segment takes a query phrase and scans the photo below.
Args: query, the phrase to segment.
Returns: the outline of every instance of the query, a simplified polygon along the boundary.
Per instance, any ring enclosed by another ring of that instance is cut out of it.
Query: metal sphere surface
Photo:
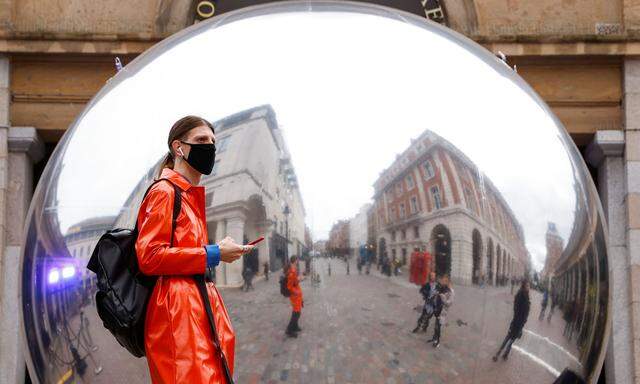
[[[214,124],[217,153],[212,174],[203,177],[208,240],[213,244],[228,235],[243,244],[264,235],[256,250],[233,263],[221,263],[211,275],[226,303],[236,335],[234,374],[237,382],[346,382],[551,383],[568,369],[587,382],[595,382],[602,366],[609,330],[609,283],[605,223],[597,193],[582,158],[557,118],[531,88],[504,62],[467,38],[424,19],[380,6],[332,1],[293,1],[243,9],[202,22],[156,45],[117,73],[93,99],[65,135],[48,164],[34,194],[27,221],[22,261],[22,312],[30,378],[38,382],[149,382],[147,361],[131,356],[102,325],[95,304],[96,278],[85,266],[100,236],[112,228],[133,228],[142,196],[167,153],[167,135],[174,122],[186,115],[200,115]],[[289,300],[279,294],[278,277],[288,257],[297,255],[304,301],[298,338],[285,337],[290,314]],[[436,296],[418,292],[434,272]]]

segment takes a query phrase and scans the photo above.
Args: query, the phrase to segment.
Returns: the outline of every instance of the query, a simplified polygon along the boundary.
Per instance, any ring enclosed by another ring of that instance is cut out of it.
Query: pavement
[[[292,311],[288,299],[279,294],[278,273],[272,274],[269,280],[254,281],[254,290],[247,292],[236,289],[225,289],[221,292],[231,317],[237,338],[234,376],[237,383],[385,383],[551,383],[565,366],[577,365],[578,350],[561,335],[564,323],[558,310],[549,323],[538,320],[541,297],[537,292],[531,292],[532,308],[523,337],[514,343],[509,360],[493,362],[491,358],[504,338],[512,316],[513,296],[507,287],[454,286],[455,296],[437,350],[427,341],[433,333],[433,320],[426,334],[411,334],[419,314],[414,307],[422,303],[417,286],[408,282],[406,275],[388,277],[381,275],[373,266],[370,275],[359,275],[353,263],[347,276],[344,262],[335,259],[314,260],[313,269],[320,274],[320,284],[314,284],[308,278],[301,283],[305,301],[299,326],[303,329],[298,338],[287,338],[284,332]],[[146,361],[129,356],[102,327],[92,308],[87,308],[93,344],[100,345],[95,364],[90,361],[84,381],[100,383],[149,382]],[[99,365],[104,369],[97,375],[92,371]],[[329,263],[333,272],[328,275]]]

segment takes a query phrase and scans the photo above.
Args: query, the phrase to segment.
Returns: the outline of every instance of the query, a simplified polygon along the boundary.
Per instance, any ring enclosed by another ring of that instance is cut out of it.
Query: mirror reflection
[[[235,382],[370,382],[551,383],[572,373],[585,382],[596,381],[605,351],[609,296],[605,226],[595,188],[575,147],[550,111],[510,68],[471,41],[427,21],[376,6],[315,2],[289,3],[243,10],[197,25],[153,48],[113,77],[70,129],[49,163],[35,193],[28,218],[22,269],[23,314],[31,377],[40,382],[165,382],[175,366],[175,380],[224,380],[224,366],[215,353],[204,307],[192,276],[193,272],[205,273],[220,343]],[[104,325],[102,283],[86,266],[107,231],[139,225],[138,258],[142,275],[161,275],[149,283],[152,300],[146,309],[147,358],[135,358]],[[215,144],[215,161],[194,187],[190,179],[210,138]],[[173,124],[188,115],[198,116],[204,142],[191,128],[177,140],[168,140]],[[172,211],[175,190],[169,183],[149,188],[159,176],[169,178],[182,191],[174,236],[170,242]],[[170,323],[192,336],[176,346]],[[168,344],[187,357],[174,359],[165,352]],[[168,151],[174,155],[174,169],[163,168]],[[243,251],[241,246],[262,236],[264,240]],[[192,357],[199,347],[205,357]]]

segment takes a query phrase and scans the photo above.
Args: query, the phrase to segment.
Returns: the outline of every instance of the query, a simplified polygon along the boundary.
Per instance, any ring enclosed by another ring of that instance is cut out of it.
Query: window
[[[430,179],[435,176],[435,172],[434,171],[433,166],[430,160],[428,160],[423,163],[423,167],[425,174],[425,179],[429,180]]]
[[[417,239],[419,238],[419,228],[418,226],[414,226],[413,228],[414,234],[414,238]]]
[[[222,138],[216,142],[216,152],[219,153],[225,151],[227,147],[229,142],[230,136],[225,136],[227,137]]]
[[[412,214],[416,213],[418,210],[417,202],[417,198],[414,196],[412,196],[410,202],[410,209]]]
[[[406,230],[403,229],[401,232],[401,238],[402,240],[406,240]]]
[[[403,202],[401,205],[400,203],[400,218],[402,219],[404,218],[406,213],[405,208],[405,206]]]
[[[433,197],[435,208],[436,209],[440,209],[442,205],[441,203],[441,199],[439,190],[438,186],[435,186],[431,188],[431,193]]]
[[[217,173],[219,169],[219,166],[220,160],[216,160],[213,167],[211,174],[213,176],[215,176]]]
[[[408,190],[410,190],[414,188],[415,184],[412,176],[410,175],[406,177],[407,189]]]
[[[467,209],[472,210],[473,210],[474,204],[472,204],[472,195],[468,187],[464,185],[463,190],[464,194],[466,203]]]
[[[391,239],[392,241],[396,241],[396,232],[394,231],[392,231],[391,235]]]
[[[392,207],[390,209],[389,219],[391,220],[395,220],[396,218],[395,213],[395,209],[396,208]]]
[[[401,195],[403,191],[402,188],[402,184],[400,183],[396,185],[396,195],[399,196]]]
[[[205,206],[208,207],[212,205],[213,197],[213,192],[209,192],[211,193],[207,193],[205,197]]]

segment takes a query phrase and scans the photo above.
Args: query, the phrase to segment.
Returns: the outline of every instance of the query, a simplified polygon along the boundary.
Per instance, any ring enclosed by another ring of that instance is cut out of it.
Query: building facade
[[[353,256],[358,256],[358,251],[361,246],[366,246],[368,241],[368,214],[373,204],[368,203],[363,205],[355,216],[349,220],[349,242],[350,254]]]
[[[438,275],[448,274],[456,282],[466,284],[488,281],[494,284],[505,284],[509,279],[524,277],[531,259],[525,247],[523,229],[504,199],[488,178],[484,177],[467,157],[453,145],[428,129],[408,147],[388,168],[384,170],[374,184],[375,218],[379,224],[378,241],[384,236],[391,258],[397,259],[406,265],[408,257],[414,249],[428,249],[434,256],[435,270]]]

